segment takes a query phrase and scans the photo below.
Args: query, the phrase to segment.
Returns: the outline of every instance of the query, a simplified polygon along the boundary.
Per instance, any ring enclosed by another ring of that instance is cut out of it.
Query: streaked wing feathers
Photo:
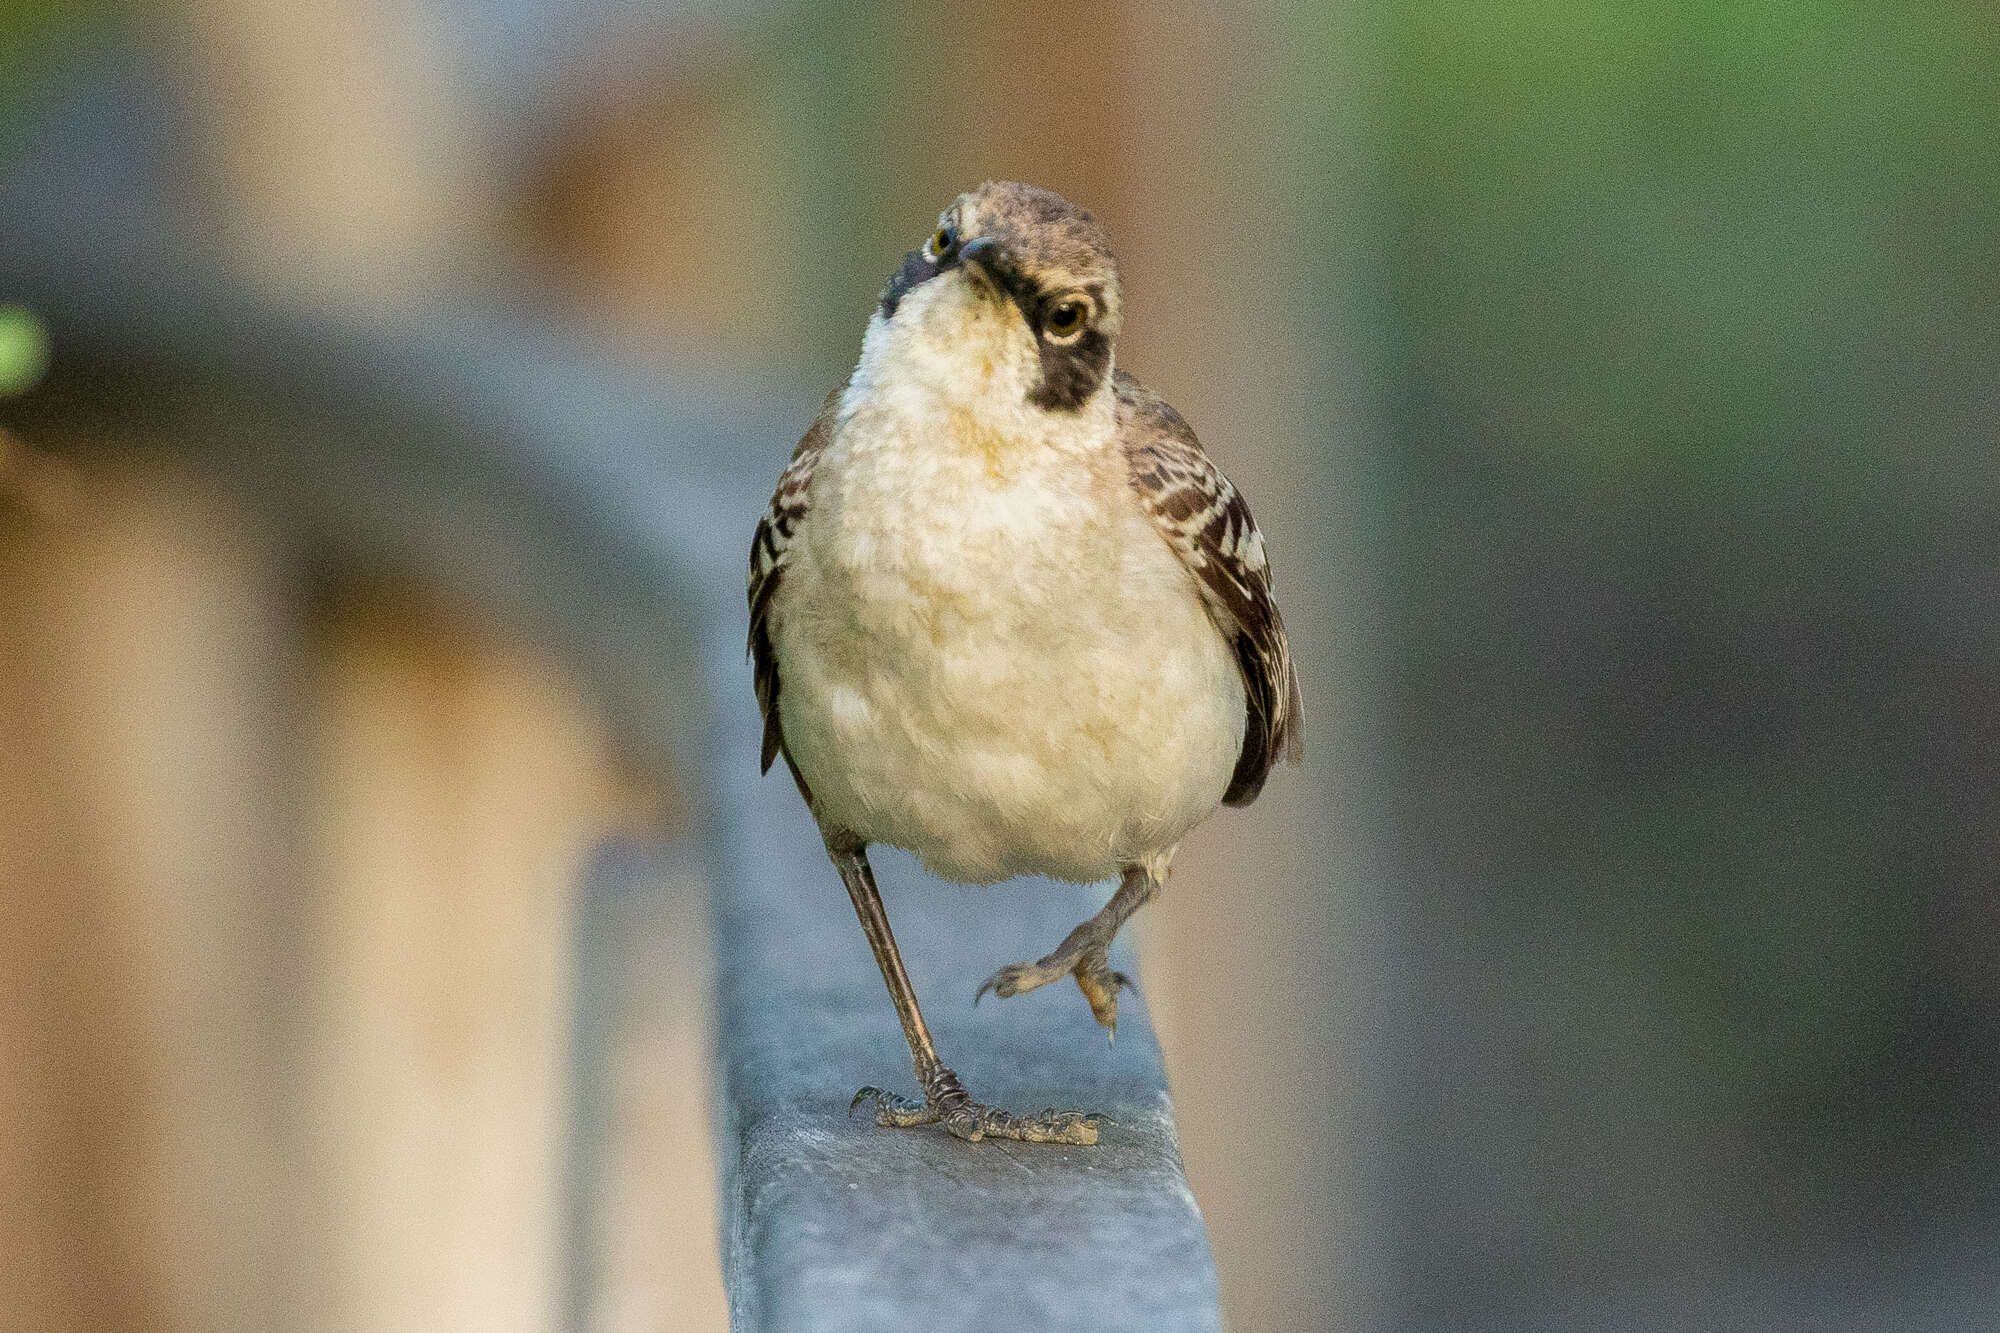
[[[819,417],[798,444],[755,531],[749,560],[748,593],[750,615],[749,652],[753,661],[755,686],[764,722],[759,771],[767,771],[783,747],[779,708],[779,678],[767,620],[771,599],[783,576],[787,553],[798,526],[808,508],[808,495],[814,468],[831,439],[834,413],[841,391],[836,389],[826,400]]]
[[[1192,429],[1164,399],[1121,370],[1115,377],[1120,434],[1136,491],[1159,530],[1194,575],[1219,629],[1230,638],[1241,668],[1248,707],[1244,743],[1223,802],[1240,806],[1254,801],[1277,758],[1296,763],[1302,754],[1301,697],[1283,623],[1272,596],[1272,579],[1262,537],[1243,499],[1203,450]]]

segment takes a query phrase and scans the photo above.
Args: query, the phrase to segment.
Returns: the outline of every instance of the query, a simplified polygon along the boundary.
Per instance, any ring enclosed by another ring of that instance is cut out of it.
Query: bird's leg
[[[897,946],[862,843],[848,834],[828,834],[825,842],[847,889],[900,1018],[924,1099],[914,1100],[868,1086],[856,1093],[851,1108],[872,1097],[877,1104],[877,1124],[896,1128],[937,1123],[959,1138],[975,1142],[985,1137],[1082,1145],[1095,1144],[1098,1134],[1095,1118],[1076,1112],[1047,1111],[1022,1118],[973,1101],[954,1073],[939,1058]]]
[[[1029,991],[1071,975],[1091,1007],[1094,1018],[1115,1037],[1119,990],[1133,984],[1125,974],[1109,969],[1107,948],[1126,920],[1157,893],[1160,880],[1145,865],[1126,866],[1120,887],[1102,910],[1070,932],[1054,952],[1036,961],[1005,966],[981,984],[974,1003],[990,990],[1004,998]]]

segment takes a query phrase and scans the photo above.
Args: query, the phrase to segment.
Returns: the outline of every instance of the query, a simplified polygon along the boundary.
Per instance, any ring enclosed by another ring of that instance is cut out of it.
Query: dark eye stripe
[[[1039,383],[1028,393],[1029,402],[1053,411],[1075,411],[1088,401],[1105,381],[1111,361],[1111,340],[1100,330],[1088,327],[1073,341],[1054,343],[1042,336],[1054,304],[1048,303],[1045,294],[1019,270],[1011,267],[998,278],[1036,336],[1042,372]],[[1087,298],[1093,311],[1103,308],[1102,285],[1092,284],[1073,296],[1066,292],[1063,299]]]
[[[1089,329],[1073,343],[1059,344],[1040,341],[1041,381],[1029,395],[1029,400],[1039,406],[1056,411],[1075,411],[1091,398],[1104,381],[1110,365],[1111,343],[1101,330]]]

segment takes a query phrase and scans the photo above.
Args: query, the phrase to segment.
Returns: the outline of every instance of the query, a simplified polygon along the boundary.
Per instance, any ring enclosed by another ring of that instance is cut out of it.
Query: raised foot
[[[850,1113],[871,1097],[876,1103],[876,1123],[881,1126],[899,1128],[938,1123],[951,1134],[970,1143],[989,1137],[1029,1142],[1089,1146],[1098,1142],[1098,1115],[1048,1109],[1032,1116],[1018,1117],[1000,1109],[974,1102],[946,1069],[946,1080],[936,1093],[924,1100],[913,1100],[872,1086],[860,1088],[850,1105]]]
[[[1030,991],[1070,975],[1086,999],[1097,1022],[1108,1030],[1111,1039],[1115,1041],[1119,990],[1136,987],[1130,977],[1109,967],[1106,946],[1093,944],[1078,948],[1067,941],[1054,953],[1035,962],[1013,964],[1002,968],[982,983],[975,997],[975,1006],[989,990],[1004,998]]]

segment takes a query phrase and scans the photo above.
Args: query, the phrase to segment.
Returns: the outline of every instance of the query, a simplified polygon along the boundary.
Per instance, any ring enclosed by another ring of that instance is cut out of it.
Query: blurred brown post
[[[50,516],[0,504],[0,1256],[0,1306],[12,1327],[40,1330],[265,1330],[287,1326],[302,1193],[288,1134],[295,957],[283,921],[298,884],[286,808],[296,754],[285,726],[291,684],[292,602],[262,535],[222,499],[168,473],[96,467],[79,476],[67,514]]]
[[[365,596],[337,608],[317,655],[315,971],[324,979],[314,1002],[314,1158],[324,1166],[330,1203],[325,1327],[344,1329],[546,1329],[559,1309],[560,1167],[571,914],[589,843],[608,821],[609,772],[604,739],[570,684],[545,661],[402,600]]]
[[[9,1328],[156,1330],[547,1328],[558,1312],[571,917],[589,843],[616,819],[609,747],[575,683],[534,653],[403,597],[347,597],[311,632],[285,548],[219,491],[163,467],[92,464],[76,470],[60,512],[0,508],[0,1256],[0,1309]]]

